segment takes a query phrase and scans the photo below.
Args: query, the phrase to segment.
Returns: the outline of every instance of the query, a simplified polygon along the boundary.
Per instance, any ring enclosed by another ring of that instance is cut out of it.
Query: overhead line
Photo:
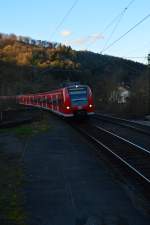
[[[111,39],[117,28],[119,24],[120,23],[123,16],[123,14],[122,14],[119,19],[115,26],[110,35],[106,41],[103,48],[102,48],[101,52],[104,50],[108,43]]]
[[[103,33],[107,30],[108,30],[109,27],[114,24],[115,21],[119,19],[119,20],[115,26],[115,27],[112,32],[109,38],[109,41],[115,31],[117,27],[121,20],[121,19],[126,11],[127,11],[130,6],[135,0],[131,0],[125,8],[123,8],[123,10],[113,19],[112,20],[108,25],[106,25],[102,32]],[[87,47],[88,47],[94,43],[96,41],[92,41]],[[105,47],[108,42],[107,40],[107,42],[104,47]]]
[[[131,0],[127,6],[126,9],[130,7],[129,6],[136,0]]]
[[[119,18],[120,18],[121,15],[126,11],[127,11],[130,6],[135,0],[131,0],[128,4],[121,12],[122,13],[120,13],[107,25],[103,30],[103,32],[107,30],[114,22],[115,21]]]
[[[148,50],[146,49],[150,47],[150,41],[147,43],[146,43],[139,48],[133,49],[127,52],[126,54],[130,54],[131,53],[136,52],[142,49],[142,50],[146,48],[145,53],[146,54]]]
[[[76,5],[79,0],[75,0],[72,5],[66,13],[62,19],[58,24],[55,29],[52,33],[50,37],[51,38],[54,36],[59,29],[70,14],[73,9]]]
[[[132,58],[130,59],[135,58],[135,59],[138,58],[148,58],[146,56],[140,57],[132,57],[128,56],[130,57],[124,56],[121,58]]]
[[[150,14],[149,14],[146,16],[136,24],[132,27],[126,32],[113,42],[104,49],[101,53],[109,49],[110,48],[124,37],[130,32],[134,29],[139,25],[144,22],[144,21],[150,17]]]
[[[130,6],[135,0],[131,0],[128,4],[123,10],[120,14],[119,20],[116,22],[116,24],[113,29],[111,33],[105,43],[101,51],[102,52],[104,50],[111,39],[116,30],[120,23],[123,17]]]

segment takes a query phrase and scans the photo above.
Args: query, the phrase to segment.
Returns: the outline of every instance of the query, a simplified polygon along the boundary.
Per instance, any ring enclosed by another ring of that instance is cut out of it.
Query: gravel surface
[[[51,127],[47,133],[36,136],[29,141],[26,150],[24,160],[26,171],[27,187],[26,185],[27,208],[28,212],[30,212],[30,218],[27,224],[34,225],[61,225],[78,225],[87,223],[92,218],[98,218],[99,222],[111,225],[124,224],[140,225],[149,224],[147,216],[142,215],[142,213],[135,204],[129,197],[122,187],[109,172],[105,164],[97,158],[93,146],[89,145],[84,139],[64,122],[52,116],[49,121]]]
[[[150,126],[150,121],[149,120],[145,121],[147,120],[134,120],[132,121],[143,125]]]
[[[136,144],[144,148],[145,148],[150,151],[150,137],[148,135],[144,134],[132,129],[125,127],[124,127],[120,125],[108,122],[100,121],[101,120],[92,119],[96,125],[104,128],[105,129],[115,133],[116,134]]]
[[[62,120],[50,115],[50,119],[46,122],[49,123],[49,130],[32,136],[27,138],[18,138],[16,141],[16,137],[10,134],[4,138],[4,134],[0,134],[0,144],[2,143],[7,146],[8,152],[10,154],[15,151],[19,151],[23,161],[24,175],[23,189],[25,198],[24,209],[26,217],[26,225],[33,225],[108,225],[149,225],[149,217],[145,213],[141,206],[137,204],[123,186],[117,179],[109,169],[107,164],[103,161],[101,157],[97,157],[94,147],[90,144],[67,124]]]

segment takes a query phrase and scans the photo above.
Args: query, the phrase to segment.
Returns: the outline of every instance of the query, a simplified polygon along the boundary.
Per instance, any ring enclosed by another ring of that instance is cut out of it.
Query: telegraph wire
[[[136,24],[132,27],[126,32],[117,39],[114,41],[104,49],[103,50],[101,53],[109,49],[110,48],[119,41],[123,38],[134,29],[142,23],[147,19],[150,17],[150,14],[149,14],[146,16]]]
[[[107,25],[106,26],[103,30],[102,33],[106,31],[107,29],[108,31],[109,26],[110,28],[112,24],[113,25],[116,20],[118,20],[124,11],[124,10],[116,16],[111,22]]]
[[[148,57],[146,56],[136,56],[138,57],[134,56],[133,57],[131,56],[132,57],[128,56],[130,57],[124,56],[121,58],[126,58],[130,59],[134,58],[133,59],[139,58],[143,58],[143,59]]]
[[[59,29],[70,14],[78,2],[80,0],[75,0],[72,5],[66,13],[62,19],[58,24],[55,29],[52,33],[50,37],[51,38],[54,36]]]
[[[120,17],[117,22],[112,31],[105,43],[101,51],[102,52],[105,48],[111,39],[116,30],[120,23],[123,17],[130,6],[135,0],[131,0],[121,13],[120,16]]]
[[[123,14],[122,14],[116,24],[110,35],[106,41],[103,48],[102,48],[101,52],[103,52],[103,51],[111,39],[116,30],[120,23],[123,16]]]
[[[134,53],[140,50],[146,49],[145,50],[145,52],[147,52],[147,48],[150,48],[150,41],[146,43],[139,48],[133,49],[127,52],[126,54]]]
[[[107,42],[104,47],[106,46],[106,45],[110,40],[113,34],[117,28],[119,24],[121,21],[121,20],[125,13],[127,11],[131,4],[134,4],[132,3],[136,0],[131,0],[125,8],[122,8],[124,9],[120,12],[122,13],[120,13],[113,19],[112,20],[108,25],[106,25],[102,32],[102,34],[108,30],[110,26],[111,27],[115,22],[116,20],[117,22],[112,32],[109,37]],[[95,40],[90,43],[89,44],[87,47],[91,46],[96,40]]]
[[[126,57],[128,56],[122,56],[124,57],[120,57],[127,60],[133,60],[131,59],[135,60],[138,59],[136,60],[140,59],[141,62],[139,63],[145,63],[143,62],[147,61],[147,56],[142,56],[144,57],[140,56],[135,57],[137,56],[135,56],[131,57],[133,56]]]
[[[135,0],[131,0],[128,4],[121,12],[122,13],[120,13],[107,25],[103,30],[104,33],[114,22],[122,16],[122,14],[123,14],[127,11],[130,6]]]

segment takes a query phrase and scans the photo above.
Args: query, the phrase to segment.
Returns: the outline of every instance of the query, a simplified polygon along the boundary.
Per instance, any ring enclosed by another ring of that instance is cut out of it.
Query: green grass
[[[0,210],[1,214],[3,217],[3,224],[1,225],[10,224],[21,225],[25,225],[25,221],[26,217],[25,212],[23,206],[24,200],[24,196],[22,190],[24,172],[21,164],[18,159],[20,155],[14,154],[13,153],[13,158],[11,154],[7,154],[3,151],[1,151],[0,154],[0,179],[1,177],[0,186]]]
[[[16,135],[19,136],[29,136],[33,134],[33,131],[31,126],[29,125],[23,125],[21,126],[20,126],[16,128],[13,129],[15,130],[13,130]]]
[[[20,153],[12,153],[8,152],[5,143],[0,143],[1,144],[0,155],[0,213],[2,216],[0,219],[0,225],[6,225],[10,224],[13,225],[26,225],[27,213],[26,213],[24,208],[25,198],[23,191],[24,181],[24,169],[20,159],[21,156]],[[48,120],[48,115],[45,115],[41,121],[36,121],[29,124],[20,125],[16,127],[13,128],[1,129],[1,133],[5,133],[9,135],[14,135],[20,139],[21,138],[31,137],[40,133],[47,132],[51,127],[51,126]]]
[[[27,124],[19,125],[15,127],[11,128],[2,129],[1,128],[0,133],[10,133],[14,134],[18,137],[29,137],[35,135],[39,133],[47,132],[49,130],[50,126],[50,124],[48,120],[48,115],[45,114],[42,120],[40,121],[35,121],[31,123]]]

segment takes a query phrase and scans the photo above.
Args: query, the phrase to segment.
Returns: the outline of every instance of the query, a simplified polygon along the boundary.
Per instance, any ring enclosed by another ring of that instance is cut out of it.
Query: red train
[[[76,115],[89,115],[94,114],[94,107],[93,98],[91,90],[88,85],[73,84],[66,87],[61,88],[57,90],[52,91],[43,93],[25,95],[21,95],[17,96],[17,100],[19,104],[21,104],[31,106],[38,107],[50,110],[55,113],[63,116],[64,117],[72,117]]]

